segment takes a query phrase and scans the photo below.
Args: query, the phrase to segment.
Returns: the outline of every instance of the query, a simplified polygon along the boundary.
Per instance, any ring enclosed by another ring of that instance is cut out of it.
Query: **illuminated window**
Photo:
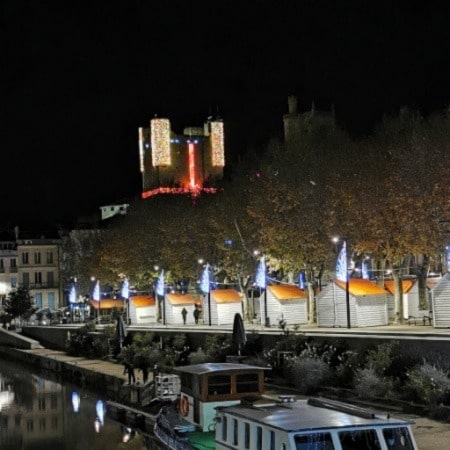
[[[223,122],[211,122],[211,137],[212,159],[212,166],[219,166],[223,167],[225,165],[224,148],[224,135]]]
[[[151,142],[152,160],[152,164],[154,167],[159,166],[167,166],[171,165],[170,140],[170,123],[168,119],[151,119]]]

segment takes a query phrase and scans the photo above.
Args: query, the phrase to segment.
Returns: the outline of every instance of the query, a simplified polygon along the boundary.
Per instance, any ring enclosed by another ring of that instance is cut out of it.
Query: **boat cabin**
[[[367,409],[333,400],[318,398],[297,400],[293,397],[285,396],[279,402],[254,404],[242,404],[225,407],[219,407],[217,411],[215,435],[215,450],[236,450],[240,449],[257,450],[372,450],[418,450],[411,428],[413,422],[379,414]]]
[[[215,424],[216,406],[238,404],[243,398],[250,396],[262,396],[264,389],[264,373],[267,368],[251,365],[231,363],[204,363],[202,364],[190,365],[175,368],[175,372],[180,376],[181,391],[180,395],[179,410],[184,419],[193,424],[202,431],[213,431]]]

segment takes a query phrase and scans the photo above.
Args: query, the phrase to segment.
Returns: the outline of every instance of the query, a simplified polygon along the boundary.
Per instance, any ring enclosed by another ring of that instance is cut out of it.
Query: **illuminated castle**
[[[165,118],[153,118],[150,122],[150,128],[139,128],[139,144],[140,166],[143,184],[142,199],[161,193],[191,193],[195,195],[201,192],[215,192],[218,181],[222,179],[225,162],[224,147],[224,128],[222,120],[218,119],[214,120],[209,119],[205,122],[203,127],[189,127],[185,128],[182,135],[177,135],[172,131],[169,119]]]

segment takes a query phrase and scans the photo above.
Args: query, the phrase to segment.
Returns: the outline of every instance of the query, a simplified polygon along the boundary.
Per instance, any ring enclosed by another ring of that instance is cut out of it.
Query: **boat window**
[[[372,429],[365,429],[361,430],[346,431],[339,432],[339,439],[341,443],[343,449],[348,450],[376,450],[381,449],[381,445],[378,439],[377,435],[376,430]]]
[[[224,415],[222,418],[222,440],[226,442],[227,440],[227,416]]]
[[[326,432],[321,433],[312,433],[304,435],[295,435],[295,450],[334,450],[334,447],[331,434]],[[344,448],[347,450],[347,447],[342,447]]]
[[[244,425],[244,445],[245,449],[249,449],[250,447],[250,424],[247,422],[245,422]]]
[[[414,449],[413,443],[412,443],[409,431],[407,427],[397,427],[395,428],[387,428],[383,429],[383,435],[386,441],[387,447],[390,450],[410,450]]]
[[[237,446],[238,444],[238,421],[237,419],[233,419],[233,439],[232,444]]]
[[[275,432],[272,430],[269,431],[269,432],[270,450],[275,450]]]
[[[258,392],[259,388],[259,382],[258,384],[259,379],[258,374],[254,373],[252,374],[241,374],[236,376],[236,389],[238,393]]]
[[[256,428],[256,450],[262,450],[262,427],[258,426]]]
[[[216,376],[210,376],[208,379],[208,395],[229,394],[231,393],[231,377],[226,375],[220,375]]]

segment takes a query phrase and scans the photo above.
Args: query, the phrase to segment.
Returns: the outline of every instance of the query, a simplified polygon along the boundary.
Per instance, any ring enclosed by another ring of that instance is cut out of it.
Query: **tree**
[[[30,317],[37,309],[34,302],[34,297],[30,293],[28,288],[24,286],[20,286],[15,290],[11,291],[9,295],[5,300],[4,307],[5,312],[10,315],[13,319],[20,318],[21,321],[26,316]]]

